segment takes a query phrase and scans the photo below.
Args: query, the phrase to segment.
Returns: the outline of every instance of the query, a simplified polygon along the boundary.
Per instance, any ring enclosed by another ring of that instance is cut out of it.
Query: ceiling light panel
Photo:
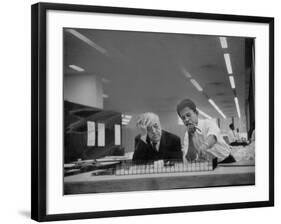
[[[202,92],[203,90],[201,86],[199,84],[195,79],[190,79],[190,81],[198,91]]]
[[[240,118],[241,117],[239,104],[238,99],[236,96],[234,99],[237,111],[238,117]]]
[[[224,57],[225,61],[228,74],[232,74],[233,73],[232,68],[231,62],[230,55],[231,54],[227,53],[223,55],[225,56]]]
[[[235,84],[234,77],[233,76],[229,76],[229,79],[231,86],[232,89],[235,89]]]
[[[70,68],[76,71],[81,72],[85,71],[85,69],[80,67],[76,65],[69,65]]]
[[[228,48],[227,42],[227,38],[225,37],[219,37],[222,49],[223,48],[224,49]]]

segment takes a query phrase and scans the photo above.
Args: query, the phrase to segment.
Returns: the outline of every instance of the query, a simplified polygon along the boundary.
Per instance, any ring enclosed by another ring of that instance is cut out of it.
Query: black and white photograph
[[[180,33],[149,32],[63,27],[63,104],[63,195],[100,193],[203,188],[234,186],[255,185],[255,37],[207,35]]]
[[[204,1],[166,0],[95,0],[29,1],[13,0],[3,2],[1,14],[1,123],[1,223],[31,223],[47,222],[66,224],[110,224],[114,223],[131,224],[157,223],[162,224],[190,223],[199,224],[214,223],[218,224],[267,223],[280,217],[281,209],[281,198],[278,193],[281,185],[280,171],[281,145],[281,100],[281,65],[280,61],[281,17],[278,1],[220,0]]]
[[[142,215],[274,206],[274,49],[274,18],[257,16],[207,13],[180,11],[65,4],[39,3],[32,6],[32,117],[31,200],[31,219],[43,221]]]

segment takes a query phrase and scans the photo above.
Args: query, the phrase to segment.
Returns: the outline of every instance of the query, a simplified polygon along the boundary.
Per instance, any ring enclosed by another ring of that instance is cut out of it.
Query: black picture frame
[[[31,218],[38,221],[46,221],[78,219],[125,216],[170,213],[215,210],[245,208],[263,207],[274,206],[274,18],[266,17],[231,15],[174,11],[170,11],[143,9],[111,7],[65,4],[43,3],[38,3],[32,6],[31,31],[32,37],[31,59],[32,59],[31,73],[32,79],[31,88],[32,102],[31,114],[32,138],[31,173],[32,178],[31,183]],[[269,200],[238,203],[210,204],[204,205],[149,208],[141,208],[137,209],[75,213],[59,214],[48,215],[46,211],[46,205],[47,201],[46,196],[47,189],[46,188],[46,146],[47,142],[46,133],[47,124],[46,81],[46,59],[46,43],[47,35],[46,31],[47,21],[47,10],[89,13],[99,12],[104,13],[130,15],[151,16],[156,17],[183,18],[213,20],[220,21],[258,23],[269,25],[269,101],[269,162]]]

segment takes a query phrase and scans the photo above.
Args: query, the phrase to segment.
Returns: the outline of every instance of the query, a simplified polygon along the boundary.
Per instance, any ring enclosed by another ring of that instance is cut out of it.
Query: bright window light
[[[221,45],[221,47],[225,49],[226,48],[228,48],[227,42],[227,38],[225,37],[219,37]]]
[[[122,114],[122,124],[124,125],[128,125],[132,117],[131,115]]]
[[[224,114],[214,102],[212,99],[207,100],[209,101],[209,102],[217,111],[225,120],[226,118],[226,116]]]
[[[85,71],[86,70],[78,66],[74,65],[69,65],[70,68],[76,71],[81,72]]]
[[[125,118],[130,119],[133,117],[130,115],[124,115]]]
[[[234,99],[235,101],[237,112],[239,119],[241,117],[239,104],[238,99],[236,96]]]
[[[123,122],[122,120],[122,125],[125,125],[123,126],[128,125],[129,122]]]
[[[233,73],[232,70],[231,62],[230,55],[231,54],[227,53],[223,55],[225,56],[224,57],[227,69],[228,74],[232,74]]]
[[[232,90],[233,89],[235,89],[235,84],[234,77],[233,76],[229,76],[229,78]]]
[[[122,122],[128,122],[129,124],[130,119],[122,118]]]
[[[195,79],[190,79],[190,81],[195,87],[198,91],[202,92],[203,90],[201,86],[199,84]]]

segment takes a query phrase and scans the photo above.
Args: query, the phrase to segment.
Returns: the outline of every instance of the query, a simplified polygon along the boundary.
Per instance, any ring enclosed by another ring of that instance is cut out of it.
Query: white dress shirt
[[[218,162],[222,161],[230,155],[230,148],[229,146],[224,140],[220,130],[216,123],[213,120],[207,119],[204,120],[198,119],[198,125],[196,126],[196,130],[193,137],[193,140],[195,148],[199,149],[199,148],[202,144],[206,142],[208,136],[212,135],[216,136],[217,142],[210,148],[206,150],[214,156],[218,158]],[[187,155],[189,143],[189,138],[187,130],[185,133],[184,140],[184,145],[182,151],[183,151],[184,159],[186,155]]]

